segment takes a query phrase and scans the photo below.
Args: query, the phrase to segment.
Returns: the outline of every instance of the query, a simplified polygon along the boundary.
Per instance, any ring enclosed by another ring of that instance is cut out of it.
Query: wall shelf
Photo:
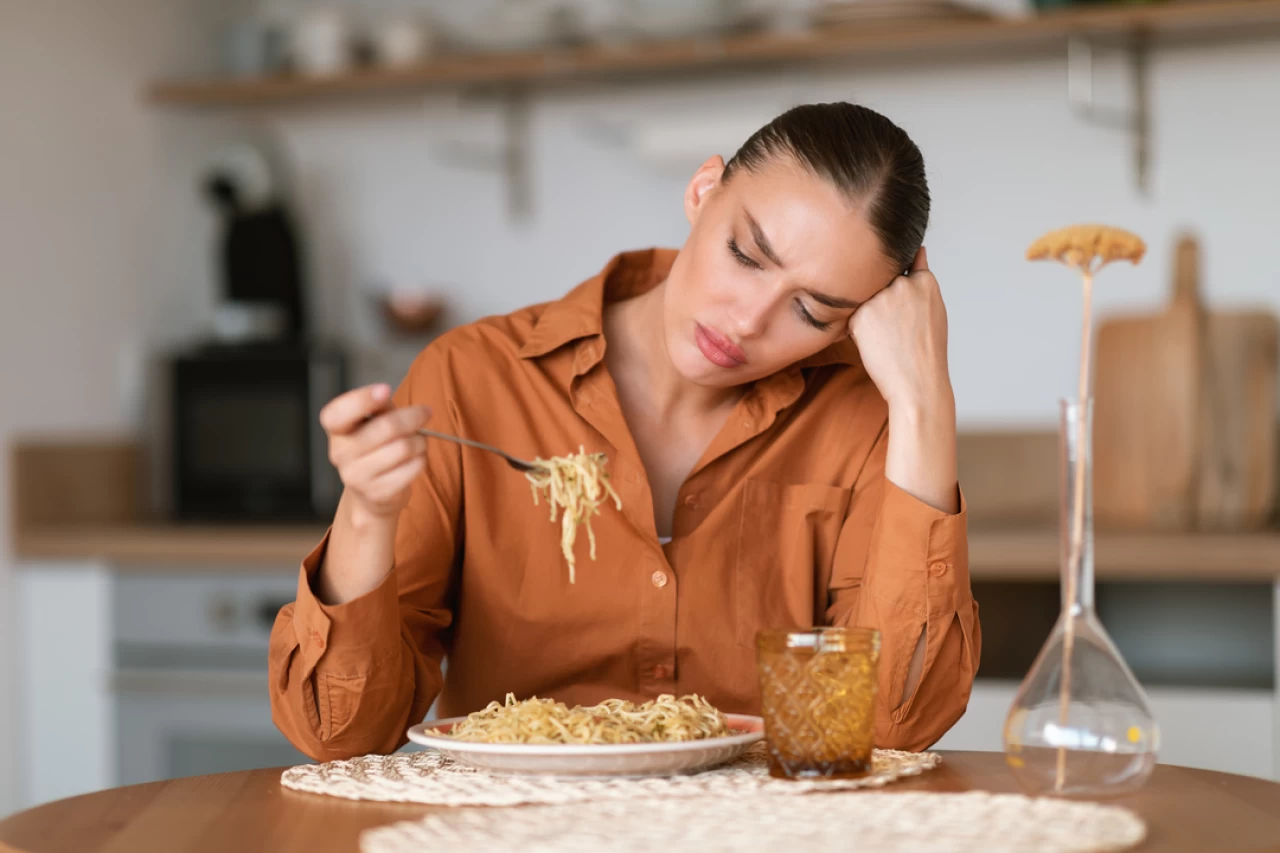
[[[803,35],[785,36],[763,33],[707,40],[690,40],[620,47],[598,46],[511,55],[446,57],[403,70],[364,70],[320,79],[283,75],[263,78],[163,80],[148,87],[147,98],[157,105],[194,108],[263,107],[324,100],[411,92],[440,87],[517,87],[557,81],[704,71],[830,60],[977,53],[1062,50],[1070,38],[1125,44],[1140,36],[1154,44],[1268,37],[1280,33],[1280,0],[1183,0],[1149,5],[1088,6],[1016,19],[957,19],[879,23],[852,28],[826,29]]]

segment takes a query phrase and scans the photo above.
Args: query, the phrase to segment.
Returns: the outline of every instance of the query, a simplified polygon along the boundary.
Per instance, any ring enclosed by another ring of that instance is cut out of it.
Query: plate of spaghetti
[[[764,738],[761,717],[722,713],[699,695],[664,695],[640,704],[614,698],[592,706],[575,706],[536,697],[518,701],[509,693],[504,703],[492,702],[484,709],[466,716],[428,722],[409,728],[410,741],[432,748],[460,763],[495,773],[571,776],[653,776],[697,772],[735,759],[750,745]]]

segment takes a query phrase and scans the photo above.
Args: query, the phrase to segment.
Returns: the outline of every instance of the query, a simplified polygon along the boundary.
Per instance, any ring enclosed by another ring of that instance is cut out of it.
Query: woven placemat
[[[362,853],[422,853],[466,851],[504,853],[637,853],[642,850],[669,853],[747,853],[797,850],[812,853],[1076,853],[1125,850],[1143,840],[1146,829],[1141,819],[1124,809],[1090,803],[977,792],[954,794],[905,792],[790,798],[784,801],[763,790],[742,796],[684,799],[608,800],[581,804],[504,809],[468,809],[441,811],[422,819],[366,831],[359,838]]]
[[[938,754],[875,750],[872,771],[863,777],[844,780],[797,781],[774,779],[768,775],[766,745],[757,743],[731,764],[692,775],[628,779],[495,775],[460,764],[431,751],[386,756],[374,755],[343,761],[293,767],[283,772],[282,783],[285,788],[358,800],[391,801],[456,806],[582,803],[590,800],[737,795],[759,792],[787,795],[881,787],[899,778],[917,775],[939,764]]]

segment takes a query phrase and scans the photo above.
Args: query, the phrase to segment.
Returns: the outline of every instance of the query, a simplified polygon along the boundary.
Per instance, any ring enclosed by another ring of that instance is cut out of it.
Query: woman
[[[625,253],[561,300],[453,330],[423,350],[394,396],[385,385],[356,389],[333,400],[320,414],[345,490],[331,530],[302,566],[297,602],[281,610],[271,641],[272,700],[276,724],[301,750],[322,761],[396,749],[437,698],[441,715],[467,714],[510,692],[577,703],[698,692],[725,711],[753,712],[759,704],[753,645],[757,629],[822,624],[876,627],[884,635],[875,740],[882,747],[924,749],[962,715],[979,658],[978,612],[969,589],[965,514],[957,483],[954,402],[947,369],[945,309],[922,247],[930,201],[921,154],[904,132],[872,110],[842,103],[796,107],[757,132],[727,164],[713,156],[692,176],[683,200],[691,231],[681,250]],[[603,451],[624,509],[607,505],[593,521],[599,558],[591,562],[581,541],[573,584],[560,551],[560,528],[532,500],[526,479],[493,455],[415,435],[429,420],[433,429],[490,443],[523,458]]]

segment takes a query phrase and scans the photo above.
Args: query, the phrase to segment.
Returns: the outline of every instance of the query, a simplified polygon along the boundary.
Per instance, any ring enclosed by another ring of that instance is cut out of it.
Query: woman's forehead
[[[756,172],[743,170],[734,174],[721,198],[739,243],[746,251],[755,247],[755,236],[762,236],[782,264],[782,271],[800,287],[819,289],[831,295],[864,301],[888,283],[901,271],[886,257],[880,240],[867,219],[863,207],[827,181],[785,161],[779,164],[768,164]]]

